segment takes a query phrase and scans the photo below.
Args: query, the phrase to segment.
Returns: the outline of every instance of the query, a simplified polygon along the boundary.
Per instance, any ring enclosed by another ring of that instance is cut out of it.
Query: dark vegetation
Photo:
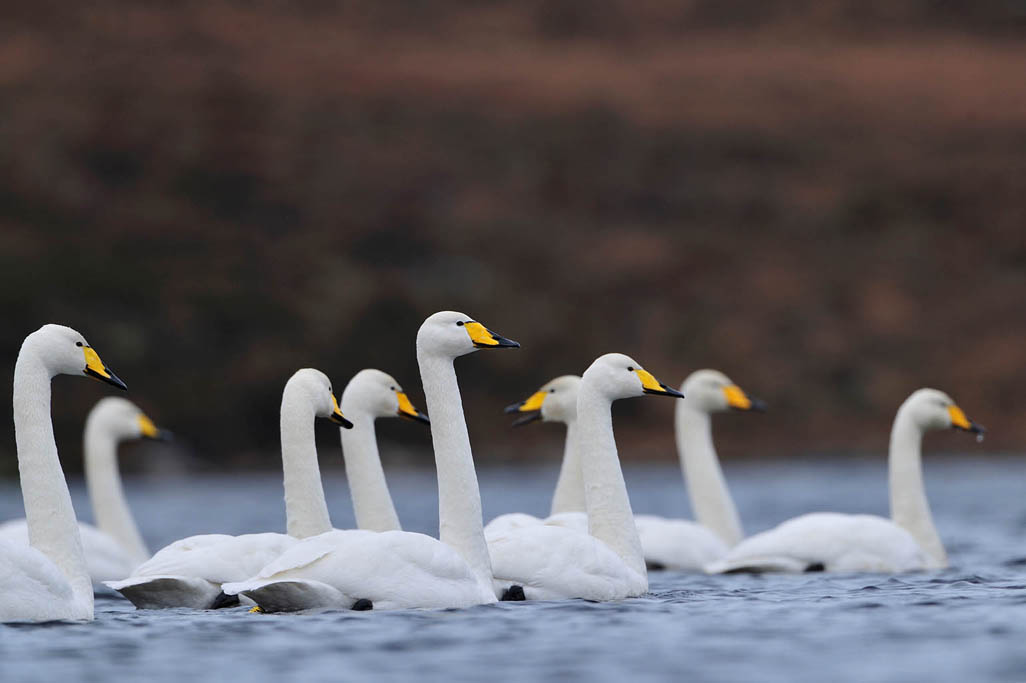
[[[972,417],[990,426],[989,450],[1023,450],[1026,432],[1026,2],[855,2],[626,1],[448,2],[93,2],[43,2],[5,8],[0,28],[0,352],[8,382],[20,340],[44,321],[64,322],[81,330],[130,386],[132,397],[214,464],[276,466],[279,391],[294,368],[319,366],[340,386],[360,367],[377,366],[396,375],[422,404],[412,343],[419,321],[438,308],[462,309],[524,345],[521,351],[461,360],[464,399],[480,461],[533,449],[556,453],[559,441],[549,429],[509,435],[501,408],[556,374],[582,370],[596,355],[616,349],[633,355],[670,384],[699,367],[717,367],[771,404],[771,414],[722,421],[724,456],[884,449],[892,412],[911,390],[926,384],[950,391]],[[648,399],[620,405],[622,452],[638,457],[672,457],[669,402]],[[84,413],[104,390],[81,381],[59,380],[54,412],[62,447],[74,454]],[[409,425],[384,426],[386,436],[423,448],[428,436]],[[14,466],[10,422],[0,430],[3,470]],[[936,437],[938,449],[969,449],[969,439]]]

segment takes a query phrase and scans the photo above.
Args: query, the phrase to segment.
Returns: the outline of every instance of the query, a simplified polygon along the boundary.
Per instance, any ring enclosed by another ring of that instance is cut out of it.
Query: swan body
[[[568,524],[587,527],[585,512],[584,489],[578,452],[576,448],[577,389],[581,378],[575,375],[565,375],[554,379],[544,385],[527,399],[506,407],[506,413],[516,413],[518,417],[513,424],[516,428],[538,420],[564,424],[567,429],[562,463],[551,505],[550,517],[545,519],[518,512],[499,515],[488,523],[485,528],[486,537],[511,529],[537,524],[550,523],[564,526]],[[565,513],[576,513],[570,517],[552,518]]]
[[[335,531],[303,540],[252,578],[223,587],[227,595],[237,594],[249,598],[266,611],[292,611],[316,608],[351,608],[361,601],[369,601],[375,609],[426,607],[459,607],[494,602],[491,565],[483,530],[480,495],[453,360],[481,348],[519,347],[461,313],[446,311],[428,317],[417,332],[417,356],[429,413],[438,477],[440,538],[396,530],[376,533],[362,530]]]
[[[710,564],[706,570],[712,573],[778,571],[789,572],[816,571],[871,572],[891,573],[942,568],[948,565],[946,553],[934,526],[925,493],[921,470],[921,440],[925,431],[952,428],[981,433],[983,428],[967,419],[961,409],[945,393],[932,389],[919,389],[899,407],[892,429],[889,452],[891,519],[876,516],[829,513],[807,514],[786,522],[773,529],[750,537],[735,547],[723,558]]]
[[[0,540],[0,622],[67,620],[91,621],[93,617],[93,592],[73,507],[59,459],[50,416],[51,381],[57,374],[86,375],[125,389],[124,383],[106,367],[81,335],[70,327],[45,325],[25,338],[15,364],[13,400],[15,430],[22,495],[25,503],[29,545]]]
[[[713,370],[697,370],[682,383],[681,391],[687,398],[677,402],[675,412],[675,436],[683,474],[696,519],[692,521],[651,515],[637,515],[635,519],[648,567],[687,571],[703,571],[706,564],[721,558],[744,537],[738,512],[729,492],[712,440],[711,414],[731,411],[761,411],[766,408],[760,400],[751,398],[723,373]]]
[[[124,580],[104,582],[143,609],[178,607],[209,608],[219,603],[221,584],[246,578],[291,546],[296,539],[321,533],[332,529],[320,477],[314,434],[315,418],[327,418],[344,426],[351,424],[340,412],[327,377],[319,371],[307,368],[297,371],[285,385],[281,407],[281,434],[286,510],[288,534],[263,533],[234,536],[218,534],[198,535],[179,540],[163,548]]]
[[[95,589],[102,589],[102,581],[119,579],[129,575],[134,568],[149,558],[150,554],[139,532],[126,501],[117,465],[117,445],[123,441],[142,438],[159,439],[165,435],[134,403],[119,397],[107,397],[100,400],[91,411],[86,421],[84,444],[85,477],[93,511],[98,527],[84,522],[78,524],[89,573]],[[0,523],[0,539],[28,545],[27,520],[21,519]]]
[[[646,567],[616,449],[611,420],[611,405],[613,400],[646,394],[681,396],[679,392],[661,384],[635,361],[621,354],[607,354],[598,358],[583,375],[577,397],[578,442],[588,525],[587,531],[544,524],[515,528],[489,538],[496,594],[505,594],[515,586],[520,586],[526,599],[550,599],[581,598],[593,600],[612,600],[641,595],[648,590]]]

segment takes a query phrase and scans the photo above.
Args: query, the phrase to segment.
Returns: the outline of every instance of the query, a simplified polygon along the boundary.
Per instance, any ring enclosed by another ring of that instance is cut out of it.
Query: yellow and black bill
[[[667,396],[679,398],[684,398],[684,394],[658,381],[652,374],[645,370],[637,367],[634,371],[641,380],[643,388],[643,392],[647,394]]]
[[[399,404],[398,411],[399,417],[424,424],[430,425],[430,420],[426,414],[416,409],[405,393],[400,391],[397,394]]]
[[[346,429],[350,429],[354,426],[351,421],[344,417],[338,405],[336,398],[332,394],[333,411],[328,419]]]
[[[736,410],[758,412],[766,412],[767,408],[766,403],[759,399],[746,395],[744,391],[737,385],[730,385],[723,388],[727,403],[730,408]]]
[[[971,433],[982,434],[987,430],[981,425],[969,420],[965,414],[959,406],[953,404],[947,407],[951,423],[952,428],[963,430]]]
[[[542,391],[538,391],[527,399],[523,401],[510,405],[505,408],[505,413],[520,413],[520,416],[511,425],[515,427],[525,425],[542,419],[541,409],[548,392]]]
[[[137,419],[141,436],[146,439],[161,441],[169,441],[173,440],[173,433],[168,430],[158,428],[146,414],[140,414]]]
[[[95,350],[88,346],[82,346],[85,362],[84,374],[114,386],[123,390],[127,390],[126,384],[119,378],[107,367],[103,364]]]
[[[506,338],[491,331],[476,321],[468,321],[463,324],[476,348],[520,348],[520,343]]]

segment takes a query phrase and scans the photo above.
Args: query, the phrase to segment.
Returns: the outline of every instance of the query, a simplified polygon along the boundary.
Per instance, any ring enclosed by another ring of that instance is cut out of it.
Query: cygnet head
[[[100,429],[118,441],[137,439],[170,440],[170,432],[159,429],[145,413],[129,400],[118,397],[107,397],[100,400],[90,412],[87,421],[87,429]]]
[[[520,416],[513,422],[513,426],[522,426],[537,420],[548,422],[569,423],[576,419],[576,410],[578,387],[582,377],[575,375],[564,375],[549,381],[527,399],[509,406],[504,411],[508,413],[516,413]]]
[[[598,357],[581,377],[583,382],[610,400],[640,396],[647,394],[684,398],[683,394],[660,382],[637,362],[624,354],[611,353]]]
[[[345,428],[352,428],[353,423],[343,416],[333,393],[331,382],[323,372],[309,367],[296,371],[286,384],[283,393],[283,404],[290,398],[296,399],[301,398],[313,406],[316,417],[327,418]]]
[[[81,334],[69,327],[53,324],[47,324],[26,337],[21,350],[35,353],[53,377],[58,374],[79,375],[86,375],[125,390],[126,386],[103,362]]]
[[[506,348],[519,348],[519,343],[505,338],[493,332],[466,314],[449,311],[442,311],[429,316],[420,327],[417,336],[417,353],[453,358],[470,353],[479,349]]]
[[[979,434],[984,434],[985,430],[982,426],[969,420],[959,406],[945,393],[936,389],[922,388],[912,393],[899,408],[898,416],[907,415],[922,432],[952,428]]]
[[[367,414],[373,419],[381,417],[398,417],[430,425],[428,417],[413,406],[400,384],[391,375],[375,369],[364,369],[355,375],[347,385],[342,394],[341,401],[344,411],[352,416],[361,413]]]
[[[696,371],[689,375],[682,385],[681,390],[686,397],[685,402],[688,407],[700,412],[710,413],[725,412],[731,410],[764,412],[767,408],[763,401],[749,396],[723,373],[715,370],[704,369]]]

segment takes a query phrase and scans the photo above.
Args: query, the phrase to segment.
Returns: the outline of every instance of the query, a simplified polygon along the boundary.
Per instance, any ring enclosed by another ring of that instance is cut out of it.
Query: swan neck
[[[892,520],[911,534],[929,557],[934,567],[943,567],[947,565],[946,551],[934,524],[926,495],[922,472],[921,445],[923,433],[903,406],[899,411],[892,428],[889,451],[889,477],[890,503]]]
[[[580,455],[577,447],[578,435],[577,419],[574,418],[566,422],[566,432],[564,452],[560,471],[552,501],[550,514],[558,514],[568,512],[586,512],[586,505]]]
[[[287,384],[281,405],[280,422],[284,491],[288,534],[296,538],[304,538],[326,532],[332,529],[321,478],[315,440],[315,412],[307,399]]]
[[[686,399],[678,402],[675,412],[675,431],[677,448],[686,485],[696,521],[713,532],[729,546],[735,545],[743,539],[743,532],[738,512],[730,494],[714,447],[710,413],[688,407]]]
[[[427,353],[418,347],[418,360],[428,413],[431,417],[431,433],[436,464],[439,498],[439,539],[452,547],[464,558],[483,586],[491,587],[492,568],[483,530],[481,499],[457,378],[452,359]]]
[[[617,451],[612,426],[611,401],[594,390],[585,379],[581,382],[578,398],[578,425],[580,430],[577,447],[582,470],[590,534],[603,542],[621,557],[627,566],[642,576],[646,576],[646,566]]]
[[[13,410],[21,489],[24,501],[30,545],[48,557],[68,580],[74,596],[73,618],[93,619],[93,589],[86,565],[77,521],[56,446],[50,413],[52,376],[27,339],[20,351],[15,368],[13,388]]]
[[[83,449],[84,455],[84,474],[95,521],[99,530],[113,538],[137,565],[149,558],[150,554],[134,520],[126,499],[118,467],[117,451],[119,440],[95,415],[90,415],[85,428]]]
[[[378,532],[402,529],[390,495],[380,459],[375,429],[375,419],[368,414],[357,411],[343,401],[342,412],[355,424],[352,429],[339,429],[348,485],[358,528]]]

